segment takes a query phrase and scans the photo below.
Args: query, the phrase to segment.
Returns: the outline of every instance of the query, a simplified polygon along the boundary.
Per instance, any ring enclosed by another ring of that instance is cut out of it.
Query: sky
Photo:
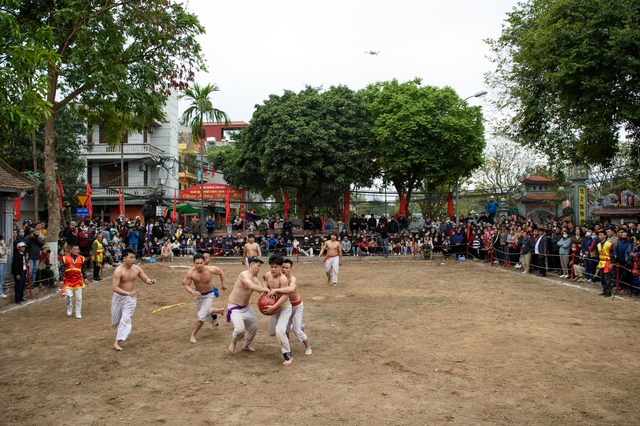
[[[195,81],[200,84],[215,83],[221,88],[212,98],[215,107],[226,112],[232,120],[250,121],[256,104],[262,104],[271,94],[280,95],[286,90],[298,92],[308,86],[329,88],[334,85],[345,85],[356,91],[378,81],[387,81],[394,78],[402,82],[420,77],[424,85],[450,86],[464,99],[481,90],[490,90],[484,83],[484,74],[495,68],[487,58],[490,52],[484,40],[498,38],[507,13],[517,4],[517,0],[419,0],[390,2],[377,0],[327,0],[323,1],[239,0],[222,2],[213,0],[185,0],[187,9],[198,16],[207,33],[199,37],[209,72],[197,72]],[[471,105],[482,105],[486,113],[491,111],[488,102],[492,93],[485,98],[468,100]],[[180,101],[180,113],[187,106],[186,101]],[[368,50],[381,53],[377,55],[365,54]]]

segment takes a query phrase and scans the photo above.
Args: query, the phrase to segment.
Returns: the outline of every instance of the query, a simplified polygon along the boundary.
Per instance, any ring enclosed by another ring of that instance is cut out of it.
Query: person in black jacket
[[[359,227],[359,220],[356,214],[354,213],[352,216],[352,217],[349,222],[349,227],[352,233],[352,235],[357,235],[357,234]]]
[[[23,242],[19,242],[16,246],[16,251],[14,252],[12,264],[12,274],[15,281],[15,302],[21,305],[24,300],[24,289],[27,278],[27,263],[28,259],[25,250],[27,245]]]
[[[538,237],[534,245],[534,253],[536,257],[536,263],[535,263],[539,270],[538,277],[542,277],[546,276],[546,270],[547,266],[546,264],[548,249],[548,239],[545,230],[542,228],[538,228]]]

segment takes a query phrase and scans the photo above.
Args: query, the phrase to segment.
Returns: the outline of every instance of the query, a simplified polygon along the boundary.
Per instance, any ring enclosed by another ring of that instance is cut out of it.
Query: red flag
[[[286,188],[284,191],[283,189],[284,205],[284,212],[283,216],[286,217],[288,217],[288,213],[290,206],[288,194]]]
[[[63,201],[64,191],[62,186],[61,179],[62,178],[58,177],[58,181],[59,197],[60,205],[62,209],[63,207]]]
[[[23,199],[23,197],[19,197],[13,202],[14,210],[14,215],[15,219],[19,222],[20,221],[21,209],[21,202]]]
[[[187,183],[187,172],[188,171],[184,170],[183,183],[187,184],[185,183]]]
[[[89,210],[89,220],[90,218],[91,220],[93,211],[91,197],[92,193],[90,185],[88,181],[86,181],[86,195],[88,195],[86,205]]]
[[[172,215],[172,222],[174,225],[176,221],[177,201],[177,196],[175,188],[174,191],[174,199]]]
[[[225,206],[226,214],[226,218],[225,223],[230,223],[230,191],[227,191],[226,196],[226,202]]]
[[[349,189],[347,189],[345,194],[344,205],[343,218],[342,222],[346,224],[348,220],[349,209],[350,199],[350,193]]]
[[[118,189],[119,210],[119,214],[121,217],[124,213],[123,203],[123,199],[122,194],[120,189]]]
[[[399,215],[403,215],[405,217],[407,216],[406,201],[405,197],[403,193],[401,193],[400,196],[399,209],[398,213]]]
[[[451,191],[448,193],[447,200],[447,212],[450,218],[452,218],[454,215],[455,214],[453,206],[452,196],[452,192]],[[456,220],[457,222],[458,218],[456,218]]]
[[[215,177],[215,172],[213,164],[211,164],[211,174],[212,178]]]

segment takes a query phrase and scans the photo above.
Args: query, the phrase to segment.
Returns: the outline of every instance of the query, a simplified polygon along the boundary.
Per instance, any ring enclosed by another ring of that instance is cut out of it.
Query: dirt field
[[[164,424],[217,425],[238,424],[281,425],[426,425],[431,424],[492,425],[640,425],[640,355],[639,304],[627,298],[603,299],[594,285],[570,286],[560,284],[561,279],[542,279],[476,262],[421,262],[401,257],[375,258],[360,263],[349,257],[341,269],[338,288],[327,285],[321,261],[298,262],[294,268],[305,303],[304,321],[314,354],[305,357],[303,344],[292,341],[293,365],[284,368],[276,339],[267,335],[267,318],[258,313],[259,330],[254,343],[257,353],[227,353],[232,327],[223,321],[216,331],[205,325],[195,345],[188,342],[196,314],[194,301],[179,284],[187,269],[169,267],[189,264],[142,264],[149,276],[159,280],[157,286],[137,285],[142,292],[133,321],[133,330],[120,353],[112,349],[115,333],[110,326],[110,279],[89,286],[84,295],[83,320],[67,317],[64,305],[57,294],[1,313],[0,423],[5,424],[62,425]],[[237,259],[230,263],[218,262],[232,285],[242,268]],[[181,302],[186,304],[154,313],[154,309]],[[226,307],[227,290],[214,305]]]

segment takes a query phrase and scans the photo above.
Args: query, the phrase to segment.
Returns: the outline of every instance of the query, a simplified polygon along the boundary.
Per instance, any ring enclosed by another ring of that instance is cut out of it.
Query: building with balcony
[[[119,214],[119,204],[118,189],[123,193],[125,215],[129,217],[141,216],[142,207],[146,201],[151,199],[161,206],[164,198],[173,198],[174,189],[178,192],[179,150],[179,141],[178,104],[177,95],[169,96],[165,109],[166,122],[152,122],[142,133],[134,132],[124,137],[120,144],[113,146],[108,145],[105,138],[101,133],[100,125],[94,125],[88,149],[82,154],[87,163],[86,178],[92,189],[93,214],[107,220],[114,220]]]

